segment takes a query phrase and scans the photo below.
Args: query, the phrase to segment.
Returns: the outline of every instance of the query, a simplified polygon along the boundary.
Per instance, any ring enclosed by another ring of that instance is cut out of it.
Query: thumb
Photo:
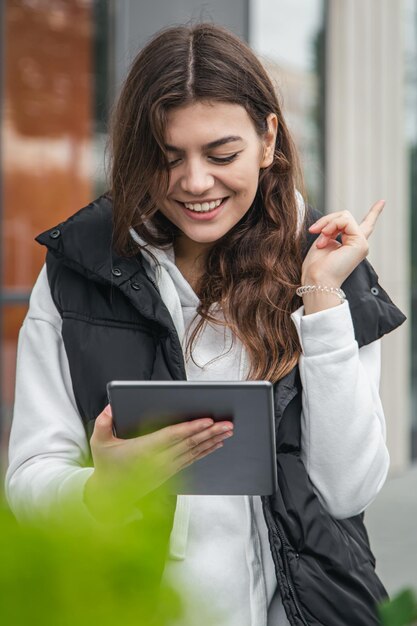
[[[113,428],[112,411],[109,403],[104,409],[98,416],[95,421],[94,430],[92,435],[96,441],[103,443],[107,442],[114,439]]]

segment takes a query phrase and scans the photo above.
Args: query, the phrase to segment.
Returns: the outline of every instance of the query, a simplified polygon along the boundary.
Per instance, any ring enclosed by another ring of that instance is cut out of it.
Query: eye
[[[231,162],[236,159],[236,158],[240,153],[238,152],[233,154],[226,157],[213,157],[215,156],[208,157],[210,160],[217,164],[225,164]],[[170,168],[174,167],[182,160],[179,158],[172,161],[169,161],[168,164]]]
[[[213,162],[221,164],[224,163],[228,163],[232,161],[237,157],[239,153],[235,153],[231,155],[226,157],[210,157],[210,158]]]

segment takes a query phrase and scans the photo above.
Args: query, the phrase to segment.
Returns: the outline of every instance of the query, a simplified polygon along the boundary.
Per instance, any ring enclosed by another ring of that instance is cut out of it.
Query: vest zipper
[[[286,546],[284,541],[283,536],[277,523],[275,521],[275,529],[277,533],[281,543],[283,550],[284,557],[283,561],[284,561],[285,572],[287,580],[289,591],[296,609],[304,626],[309,626],[305,619],[302,611],[298,603],[295,590],[292,583],[290,571],[288,561],[288,555]]]
[[[295,589],[293,585],[288,560],[288,553],[283,534],[280,529],[278,522],[273,517],[266,504],[266,499],[262,498],[264,513],[267,525],[272,530],[272,534],[277,534],[282,547],[284,568],[286,578],[291,598],[301,620],[304,626],[309,626],[299,605],[297,598]]]

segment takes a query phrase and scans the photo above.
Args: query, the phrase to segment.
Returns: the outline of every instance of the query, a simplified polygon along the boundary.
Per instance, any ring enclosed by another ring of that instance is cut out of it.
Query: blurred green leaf
[[[417,599],[414,593],[411,589],[405,589],[393,598],[381,604],[379,608],[380,615],[383,626],[413,626],[417,624]]]
[[[2,506],[0,512],[0,623],[9,626],[37,625],[48,626],[90,626],[95,623],[105,626],[120,624],[126,626],[142,624],[160,626],[180,617],[182,612],[179,594],[165,582],[160,584],[159,571],[155,564],[163,561],[165,545],[159,532],[164,521],[154,516],[152,525],[150,520],[146,524],[132,523],[117,527],[89,524],[76,515],[68,515],[66,521],[18,525],[6,507]]]
[[[131,473],[125,485],[106,485],[106,489],[98,494],[99,510],[103,512],[105,521],[98,521],[90,514],[84,503],[69,500],[51,513],[41,510],[23,524],[18,523],[0,496],[0,623],[9,626],[91,626],[96,623],[102,626],[196,626],[186,620],[181,591],[163,574],[175,507],[175,498],[162,487],[141,498],[132,509],[128,507],[137,480],[143,486],[153,467],[142,465],[135,476]],[[208,626],[215,623],[205,616],[206,607],[201,606],[201,625]]]
[[[0,496],[0,624],[7,626],[126,626],[196,626],[192,615],[198,614],[198,623],[202,626],[214,626],[218,621],[213,614],[210,598],[198,597],[189,590],[179,588],[176,566],[166,568],[167,554],[175,510],[176,498],[170,494],[166,483],[156,489],[146,489],[146,485],[154,485],[156,472],[161,471],[150,457],[131,469],[128,476],[117,480],[110,478],[98,491],[94,489],[94,510],[100,521],[95,518],[80,498],[71,498],[53,508],[39,507],[37,512],[32,511],[24,523],[18,523]],[[149,494],[136,501],[137,492]]]

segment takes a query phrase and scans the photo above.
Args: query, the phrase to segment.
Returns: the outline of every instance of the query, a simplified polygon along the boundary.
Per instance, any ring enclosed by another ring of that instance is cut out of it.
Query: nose
[[[182,190],[194,196],[198,196],[203,194],[214,186],[214,177],[209,171],[209,166],[196,160],[194,161],[189,161],[185,166],[180,182]]]

